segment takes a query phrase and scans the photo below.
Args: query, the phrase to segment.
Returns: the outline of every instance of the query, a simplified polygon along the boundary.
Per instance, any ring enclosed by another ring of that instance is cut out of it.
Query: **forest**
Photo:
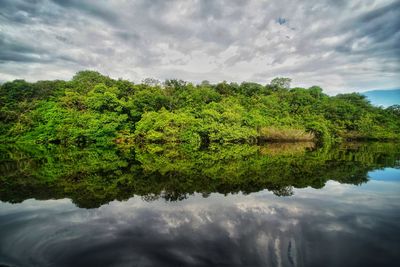
[[[206,81],[196,84],[174,79],[163,82],[153,79],[146,79],[138,84],[122,79],[116,80],[94,71],[80,71],[69,81],[56,80],[31,83],[23,80],[16,80],[2,84],[0,88],[0,143],[17,143],[56,144],[82,146],[93,145],[99,146],[143,144],[162,144],[175,143],[184,144],[193,148],[198,148],[216,143],[220,144],[237,143],[257,144],[262,142],[303,141],[327,144],[350,140],[395,140],[400,138],[400,105],[385,108],[373,106],[363,95],[357,93],[341,94],[332,97],[324,93],[321,87],[315,86],[308,88],[290,87],[290,78],[276,78],[266,85],[250,82],[234,83],[222,82],[215,84]]]

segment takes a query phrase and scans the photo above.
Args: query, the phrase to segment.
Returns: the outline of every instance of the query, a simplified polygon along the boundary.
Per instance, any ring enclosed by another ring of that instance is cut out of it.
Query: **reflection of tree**
[[[238,192],[249,193],[267,189],[279,196],[293,196],[293,188],[301,188],[305,187],[322,188],[328,180],[335,180],[342,183],[359,184],[367,181],[367,172],[374,169],[388,166],[395,167],[399,164],[400,144],[348,144],[330,149],[315,149],[312,144],[294,144],[255,146],[242,144],[224,145],[213,145],[207,149],[193,150],[189,147],[174,145],[153,145],[125,150],[109,149],[67,149],[59,146],[49,147],[20,148],[0,147],[0,200],[18,203],[28,198],[45,199],[70,197],[78,206],[88,208],[97,207],[112,200],[125,200],[137,194],[147,201],[152,201],[161,197],[169,201],[183,200],[190,194],[198,192],[206,196],[213,192],[225,194]]]
[[[280,196],[290,196],[294,194],[293,189],[293,187],[291,186],[286,186],[288,187],[283,187],[276,189],[272,189],[272,191],[275,195]]]
[[[160,195],[150,194],[145,195],[141,196],[142,200],[149,202],[157,200],[160,198]]]

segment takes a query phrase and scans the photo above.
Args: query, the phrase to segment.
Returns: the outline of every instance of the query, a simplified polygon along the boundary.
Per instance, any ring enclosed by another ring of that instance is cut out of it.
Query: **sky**
[[[397,89],[393,90],[373,90],[363,93],[371,103],[372,104],[378,106],[388,107],[396,104],[400,104],[400,89]]]
[[[380,89],[400,88],[400,0],[309,0],[305,1],[199,0],[178,1],[168,0],[139,0],[135,1],[113,0],[108,1],[98,0],[86,1],[74,0],[0,0],[0,82],[21,78],[30,81],[48,79],[70,79],[77,71],[89,69],[98,71],[113,78],[122,78],[137,82],[149,77],[161,80],[175,78],[198,83],[205,80],[213,82],[226,81],[251,81],[265,84],[275,77],[291,77],[295,86],[306,86],[319,85],[328,93],[334,93]]]

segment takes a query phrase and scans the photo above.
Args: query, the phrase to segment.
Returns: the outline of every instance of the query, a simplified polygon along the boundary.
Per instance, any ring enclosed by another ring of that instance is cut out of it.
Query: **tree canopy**
[[[290,88],[290,78],[276,78],[266,85],[251,82],[231,83],[225,81],[214,84],[204,81],[198,85],[180,80],[168,80],[164,82],[149,78],[138,84],[121,79],[115,80],[94,71],[80,71],[69,81],[42,81],[30,83],[20,79],[0,85],[0,142],[27,142],[84,145],[88,144],[107,145],[118,143],[186,143],[196,147],[213,143],[256,143],[262,141],[314,141],[322,143],[351,139],[368,139],[379,140],[398,139],[400,135],[400,115],[398,106],[393,106],[385,109],[371,105],[363,95],[355,93],[327,96],[318,85],[307,88]]]

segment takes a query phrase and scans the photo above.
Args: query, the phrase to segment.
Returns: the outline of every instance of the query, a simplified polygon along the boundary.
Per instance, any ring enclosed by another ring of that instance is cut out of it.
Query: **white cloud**
[[[98,1],[62,1],[39,0],[34,2],[21,0],[4,0],[0,13],[0,81],[22,78],[29,80],[48,79],[69,79],[76,72],[83,69],[94,69],[115,78],[121,77],[135,81],[148,77],[163,79],[176,78],[197,82],[204,80],[253,81],[267,83],[275,76],[287,76],[293,78],[295,85],[305,86],[320,85],[331,93],[378,88],[392,88],[400,86],[400,47],[400,20],[398,16],[400,5],[398,1],[371,0],[345,1],[246,1],[242,0],[230,1],[110,1],[106,3]]]

